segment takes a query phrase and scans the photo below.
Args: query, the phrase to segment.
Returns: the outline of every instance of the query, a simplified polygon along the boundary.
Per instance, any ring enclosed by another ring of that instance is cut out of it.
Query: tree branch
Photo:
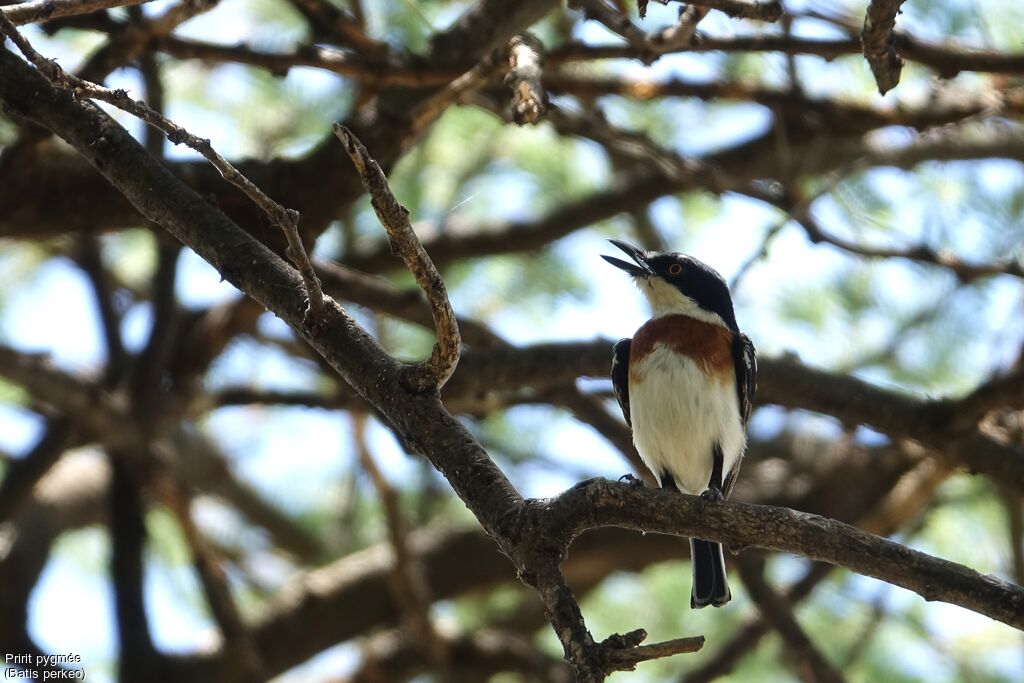
[[[151,0],[31,0],[23,2],[0,7],[0,13],[15,25],[20,25],[49,20],[57,18],[85,14],[111,8],[143,4]]]
[[[409,373],[409,380],[416,390],[435,390],[443,387],[454,371],[459,361],[461,341],[457,322],[442,278],[413,230],[409,220],[409,212],[395,198],[382,171],[359,140],[340,123],[335,123],[333,129],[354,163],[366,189],[370,193],[372,205],[381,223],[386,229],[392,252],[402,259],[427,297],[434,318],[437,341],[429,359],[414,367]]]
[[[42,58],[4,17],[0,14],[0,32],[7,36],[50,82],[57,86],[73,89],[76,98],[82,96],[108,102],[132,114],[147,124],[163,131],[173,144],[184,143],[208,159],[226,181],[234,185],[263,210],[272,223],[281,229],[288,242],[287,252],[302,276],[308,300],[307,324],[314,324],[322,314],[323,298],[321,287],[307,255],[298,231],[299,213],[292,209],[287,209],[273,200],[214,149],[208,139],[198,138],[162,115],[144,102],[132,100],[124,90],[111,90],[66,73],[53,61]]]
[[[539,526],[565,544],[584,530],[606,526],[618,526],[651,533],[668,533],[717,541],[735,548],[753,547],[792,553],[833,564],[913,591],[929,601],[936,600],[958,605],[1024,631],[1024,588],[943,559],[937,558],[837,521],[788,509],[730,502],[708,505],[699,498],[666,491],[633,487],[599,479],[593,479],[575,486],[552,500],[530,501],[532,515]]]
[[[864,55],[870,66],[880,94],[884,95],[898,84],[903,64],[896,52],[894,33],[895,21],[901,5],[907,0],[871,0],[866,13],[861,38]]]

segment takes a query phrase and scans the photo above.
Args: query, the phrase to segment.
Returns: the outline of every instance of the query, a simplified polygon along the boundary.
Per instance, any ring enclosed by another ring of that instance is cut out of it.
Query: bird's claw
[[[705,504],[709,502],[719,502],[724,500],[724,495],[721,489],[715,486],[711,486],[700,494],[701,502]]]
[[[636,488],[644,487],[644,483],[642,479],[635,477],[632,473],[628,473],[623,475],[618,479],[619,483],[624,483],[631,487]]]

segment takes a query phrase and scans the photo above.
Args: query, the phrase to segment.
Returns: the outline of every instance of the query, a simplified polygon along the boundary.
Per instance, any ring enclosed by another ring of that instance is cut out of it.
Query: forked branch
[[[442,278],[415,233],[409,221],[409,212],[395,197],[381,168],[351,131],[339,122],[332,128],[351,158],[364,185],[371,198],[371,203],[378,218],[387,231],[390,246],[393,254],[401,258],[425,293],[430,304],[438,339],[429,358],[409,368],[408,381],[418,391],[440,389],[454,372],[459,360],[461,341],[457,322]]]

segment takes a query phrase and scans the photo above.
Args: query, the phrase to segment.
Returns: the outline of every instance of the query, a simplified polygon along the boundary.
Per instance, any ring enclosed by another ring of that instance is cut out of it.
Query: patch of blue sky
[[[183,307],[196,309],[225,303],[243,296],[233,285],[223,279],[216,270],[194,252],[189,249],[184,249],[179,258],[177,269],[176,292]]]
[[[575,420],[567,419],[561,421],[559,428],[545,432],[541,444],[541,451],[555,454],[559,463],[564,463],[571,468],[591,473],[587,476],[600,476],[616,478],[632,469],[627,463],[620,452],[611,446],[607,440],[591,428]],[[541,468],[545,470],[525,484],[524,496],[554,496],[578,482],[570,476],[557,476],[547,468]]]
[[[120,329],[122,340],[126,349],[133,354],[142,350],[149,338],[152,322],[152,305],[147,301],[130,306],[122,318]]]
[[[9,403],[0,403],[0,452],[6,453],[19,458],[24,455],[32,448],[42,435],[44,423],[44,418],[34,411]]]
[[[151,636],[158,649],[169,654],[186,654],[191,652],[211,650],[222,642],[216,626],[206,613],[207,608],[201,587],[191,564],[187,563],[179,566],[170,566],[155,559],[152,553],[147,553],[147,558],[144,588],[146,605],[150,613],[160,617],[150,619]]]
[[[64,258],[53,258],[41,264],[26,288],[15,286],[7,292],[7,303],[0,311],[0,339],[20,351],[31,353],[47,353],[55,365],[63,369],[79,372],[90,372],[99,369],[105,355],[98,327],[98,312],[86,277],[79,268]]]
[[[335,677],[343,679],[354,673],[361,659],[361,655],[359,645],[355,643],[344,643],[329,648],[319,653],[302,664],[272,679],[270,683],[306,683],[310,681],[331,679]]]
[[[227,45],[244,44],[262,49],[280,50],[291,49],[305,36],[306,32],[297,12],[289,9],[290,15],[282,12],[283,6],[271,0],[233,0],[219,5],[187,22],[175,30],[175,34],[181,37]]]
[[[339,481],[351,465],[349,429],[338,419],[329,419],[323,411],[301,408],[223,408],[212,413],[204,422],[204,429],[216,439],[236,475],[290,514],[300,514],[316,508],[329,500],[332,492],[326,482]]]
[[[99,569],[109,556],[109,541],[106,532],[98,527],[67,533],[58,539],[51,552],[51,558],[42,573],[29,602],[29,631],[36,643],[46,652],[79,654],[90,681],[113,682],[112,667],[116,650],[112,591],[108,579]]]
[[[231,386],[257,387],[278,390],[312,391],[321,385],[319,371],[312,360],[297,358],[274,346],[259,343],[250,338],[244,337],[233,341],[214,363],[207,381],[208,388],[215,389]]]

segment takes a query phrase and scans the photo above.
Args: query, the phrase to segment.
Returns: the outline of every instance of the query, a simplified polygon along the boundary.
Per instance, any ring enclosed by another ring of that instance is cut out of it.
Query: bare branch
[[[706,639],[702,636],[691,637],[680,638],[649,645],[628,645],[621,649],[611,650],[607,655],[609,662],[609,670],[618,671],[633,671],[637,663],[680,654],[700,651]]]
[[[877,247],[862,245],[826,232],[805,210],[798,222],[812,242],[828,244],[849,253],[873,259],[887,259],[898,258],[943,267],[952,272],[961,283],[968,284],[979,279],[999,275],[1009,275],[1024,279],[1024,265],[1010,260],[999,260],[988,263],[974,263],[966,262],[950,250],[937,250],[927,245],[920,245],[907,248]]]
[[[647,34],[631,22],[628,16],[608,4],[606,0],[583,0],[578,3],[582,6],[588,19],[593,19],[599,22],[612,32],[622,37],[633,50],[640,54],[646,53],[648,57],[644,61],[648,63],[654,61],[655,55],[649,44]],[[641,18],[643,18],[643,10],[641,6]]]
[[[461,341],[458,326],[443,280],[411,226],[408,211],[395,198],[381,169],[358,139],[340,123],[335,123],[333,129],[354,163],[366,189],[370,193],[372,205],[381,223],[386,229],[392,252],[403,260],[427,296],[434,317],[437,341],[430,358],[413,367],[409,374],[409,381],[419,390],[438,389],[445,384],[454,371],[459,360]]]
[[[680,12],[678,22],[647,38],[659,55],[669,51],[688,48],[692,43],[699,23],[710,12],[710,8],[692,4],[687,4]]]
[[[458,675],[453,680],[484,681],[501,672],[515,672],[527,676],[526,680],[548,683],[572,683],[571,673],[564,662],[542,651],[526,638],[512,632],[487,628],[463,634],[444,634],[446,647],[451,651],[453,660],[458,661]],[[427,663],[417,650],[401,632],[391,631],[374,636],[361,648],[362,664],[355,673],[336,683],[380,683],[411,680],[415,674],[427,671]]]
[[[907,0],[871,0],[865,16],[861,39],[864,54],[870,66],[880,94],[884,95],[899,83],[903,62],[896,53],[894,31],[896,17],[900,10],[900,6]]]
[[[553,499],[535,502],[534,512],[543,527],[567,542],[583,530],[607,525],[714,540],[735,548],[755,547],[798,554],[835,565],[911,590],[929,601],[937,600],[961,606],[1024,631],[1024,588],[943,559],[937,558],[834,520],[787,509],[728,502],[708,506],[698,497],[660,490],[633,487],[598,479],[582,483]]]
[[[892,534],[904,522],[920,512],[928,504],[937,488],[950,474],[950,469],[926,460],[902,477],[877,505],[857,522],[858,526],[869,532],[884,536]],[[764,616],[757,619],[747,621],[723,644],[719,644],[717,651],[680,679],[680,683],[709,683],[725,675],[738,664],[746,653],[752,651],[769,631],[770,625]],[[803,576],[790,585],[782,597],[788,602],[795,605],[810,595],[820,582],[830,575],[833,567],[822,563],[812,563]]]
[[[702,36],[700,40],[687,43],[681,41],[663,42],[652,36],[652,46],[658,55],[679,52],[703,53],[708,52],[743,53],[756,52],[778,52],[794,55],[815,55],[827,60],[846,55],[863,55],[863,47],[860,40],[852,38],[821,39],[772,34],[759,34],[730,37]],[[1024,55],[993,51],[952,44],[936,44],[923,41],[907,33],[895,32],[895,42],[901,56],[935,70],[944,78],[951,78],[964,71],[999,73],[1024,73]],[[569,42],[548,53],[548,64],[555,65],[585,60],[608,59],[632,59],[644,61],[646,53],[627,45],[613,44],[586,44],[578,42]]]
[[[405,137],[406,144],[416,139],[450,107],[474,91],[484,86],[502,67],[503,50],[493,52],[485,56],[482,60],[450,82],[443,88],[424,100],[414,111],[410,118],[409,130]]]
[[[7,5],[0,8],[0,13],[16,26],[35,22],[46,21],[57,18],[85,14],[111,8],[143,4],[151,0],[29,0],[31,1]]]
[[[264,211],[271,221],[283,231],[288,241],[288,254],[302,275],[307,295],[307,324],[314,324],[323,313],[323,297],[319,281],[310,263],[298,231],[299,213],[277,204],[213,148],[208,139],[198,138],[165,117],[142,101],[132,100],[123,89],[111,90],[66,73],[54,62],[41,56],[4,16],[0,16],[0,32],[7,36],[42,74],[55,85],[72,89],[76,97],[84,97],[108,102],[132,114],[146,123],[163,131],[174,145],[183,143],[200,153],[215,167],[224,179],[237,187]]]

